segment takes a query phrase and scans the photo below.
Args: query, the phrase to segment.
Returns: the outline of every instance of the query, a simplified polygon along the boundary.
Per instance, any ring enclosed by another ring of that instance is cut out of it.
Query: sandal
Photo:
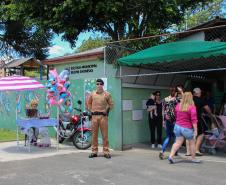
[[[159,157],[162,161],[164,159],[164,155],[161,151],[159,154]]]
[[[168,157],[167,158],[167,159],[169,163],[170,164],[174,164],[174,160],[172,158]]]
[[[104,157],[108,159],[112,158],[111,157],[111,155],[109,154],[104,154]]]
[[[203,154],[199,152],[196,152],[196,156],[203,156]]]
[[[92,158],[97,157],[97,154],[93,153],[92,152],[89,156],[89,158]]]

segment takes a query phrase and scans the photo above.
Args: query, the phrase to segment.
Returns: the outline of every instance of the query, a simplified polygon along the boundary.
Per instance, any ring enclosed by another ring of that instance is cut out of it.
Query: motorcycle
[[[79,112],[79,114],[73,114],[68,121],[65,121],[60,117],[58,129],[58,139],[59,143],[63,143],[65,139],[71,139],[73,143],[73,144],[76,148],[84,150],[89,148],[91,145],[91,138],[92,132],[91,134],[91,129],[86,126],[88,121],[89,116],[88,112],[82,112],[81,107],[82,102],[79,100],[77,103],[79,104],[80,108],[75,108],[73,109]]]

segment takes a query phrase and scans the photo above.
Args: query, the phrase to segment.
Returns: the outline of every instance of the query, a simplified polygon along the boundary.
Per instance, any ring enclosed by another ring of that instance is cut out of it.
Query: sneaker
[[[168,157],[167,156],[167,160],[168,160],[170,164],[174,164],[174,162],[172,158]]]
[[[200,163],[202,162],[198,159],[192,159],[191,162],[194,163]]]
[[[163,145],[159,144],[156,146],[160,149],[163,147],[161,146]]]
[[[152,143],[151,148],[155,148],[155,144],[153,144]]]
[[[159,154],[159,157],[162,161],[164,159],[164,155],[161,151]]]
[[[104,157],[108,159],[112,158],[111,157],[111,155],[109,154],[104,154]]]
[[[93,153],[92,152],[89,156],[89,158],[92,158],[97,157],[97,154]]]

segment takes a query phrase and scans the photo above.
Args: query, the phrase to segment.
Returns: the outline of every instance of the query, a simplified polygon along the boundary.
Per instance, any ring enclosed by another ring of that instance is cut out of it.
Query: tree
[[[32,0],[34,1],[26,0],[11,0],[11,8],[9,11],[23,17],[27,20],[47,29],[51,29],[58,34],[63,33],[63,39],[68,41],[74,46],[77,38],[80,33],[84,31],[91,30],[100,31],[109,35],[112,40],[118,40],[128,38],[140,37],[154,33],[160,33],[165,32],[170,25],[175,24],[179,24],[183,19],[186,9],[195,7],[200,3],[210,2],[210,0],[153,0],[75,0]]]
[[[105,46],[108,41],[109,41],[109,39],[100,37],[95,38],[89,37],[89,39],[83,41],[80,47],[78,47],[78,49],[74,52],[81,52],[96,48],[100,47]]]
[[[0,8],[0,50],[1,56],[16,56],[35,57],[41,60],[48,56],[48,48],[51,44],[50,43],[53,33],[51,33],[49,29],[43,29],[39,26],[26,21],[24,18],[10,11],[13,10],[14,5],[6,3],[10,1],[2,1]]]
[[[186,14],[185,19],[185,20],[182,25],[186,25],[187,29],[194,27],[208,21],[213,19],[217,17],[226,17],[226,11],[225,13],[222,9],[222,7],[226,7],[226,0],[215,0],[204,6],[198,6],[194,9],[189,9]]]

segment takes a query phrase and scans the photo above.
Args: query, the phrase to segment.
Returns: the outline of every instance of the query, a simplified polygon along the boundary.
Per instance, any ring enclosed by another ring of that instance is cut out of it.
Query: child
[[[157,108],[155,102],[155,95],[153,94],[151,94],[149,98],[149,99],[146,104],[147,108],[148,113],[149,111],[150,117],[152,120],[154,115],[157,116]]]
[[[25,144],[26,146],[27,136],[28,138],[30,143],[35,145],[36,147],[37,143],[37,142],[39,131],[37,128],[33,127],[32,127],[28,130],[29,129],[24,130],[25,136]],[[32,100],[30,103],[30,105],[26,105],[26,113],[27,117],[32,118],[37,118],[38,116],[38,109],[37,111],[38,104],[38,100]]]

